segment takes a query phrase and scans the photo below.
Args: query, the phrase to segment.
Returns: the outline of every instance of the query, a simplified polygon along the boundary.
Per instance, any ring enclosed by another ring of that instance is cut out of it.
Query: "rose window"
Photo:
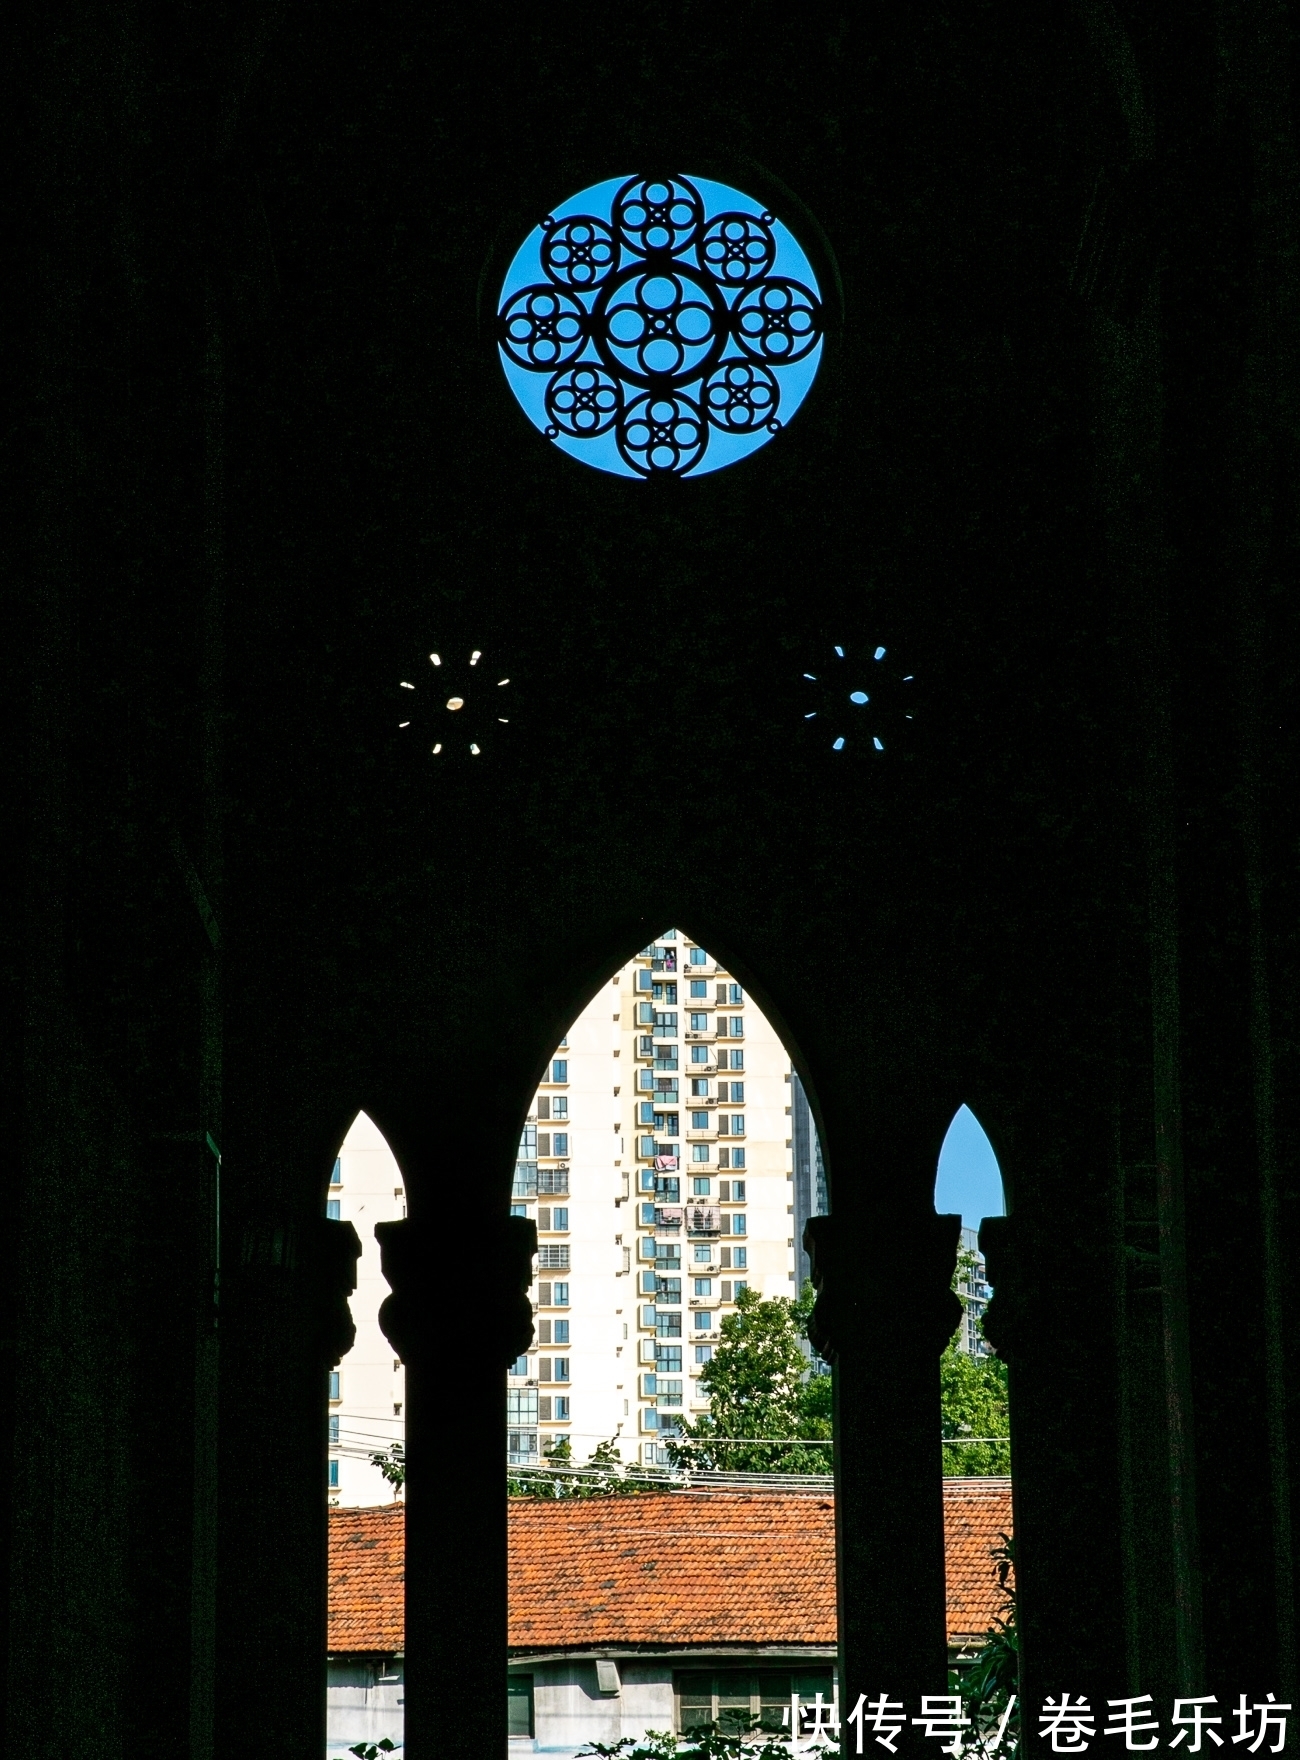
[[[559,448],[599,469],[632,477],[701,475],[732,463],[763,446],[792,418],[813,383],[822,352],[823,312],[817,282],[804,251],[779,218],[733,188],[704,179],[636,177],[596,184],[557,207],[527,238],[510,265],[502,291],[496,334],[507,379],[529,419]]]

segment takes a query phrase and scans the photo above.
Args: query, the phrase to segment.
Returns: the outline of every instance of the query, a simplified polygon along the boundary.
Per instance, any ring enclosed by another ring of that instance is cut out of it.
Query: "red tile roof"
[[[404,1648],[404,1585],[405,1509],[400,1503],[376,1508],[336,1508],[329,1511],[328,1653],[401,1653]]]
[[[516,1650],[618,1646],[729,1644],[835,1644],[834,1506],[831,1498],[796,1494],[708,1492],[565,1500],[511,1498],[509,1646]],[[329,1648],[331,1653],[396,1652],[403,1648],[404,1508],[331,1510]],[[1001,1598],[991,1552],[1011,1526],[1010,1481],[1003,1479],[944,1481],[949,1642],[984,1633],[999,1610]]]

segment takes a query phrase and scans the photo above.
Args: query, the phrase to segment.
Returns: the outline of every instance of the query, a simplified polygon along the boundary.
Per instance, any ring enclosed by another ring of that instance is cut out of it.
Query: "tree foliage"
[[[546,1450],[544,1462],[537,1468],[507,1476],[508,1495],[550,1498],[584,1498],[613,1495],[632,1495],[653,1490],[656,1486],[641,1479],[628,1479],[614,1438],[598,1443],[583,1469],[573,1472],[571,1441],[566,1437]]]
[[[829,1375],[810,1375],[809,1357],[801,1347],[813,1296],[809,1287],[797,1302],[781,1297],[763,1299],[751,1288],[739,1292],[736,1312],[722,1321],[718,1346],[699,1378],[710,1398],[710,1412],[694,1423],[684,1423],[680,1440],[668,1444],[674,1464],[734,1471],[817,1473],[830,1470],[830,1448],[808,1446],[804,1443],[832,1437]]]
[[[395,1500],[400,1496],[405,1483],[406,1469],[403,1444],[395,1441],[389,1451],[372,1454],[369,1462],[379,1469],[384,1479],[392,1486]]]
[[[1002,1533],[1000,1547],[993,1552],[1004,1602],[975,1659],[968,1669],[953,1677],[953,1685],[960,1695],[984,1760],[1015,1760],[1020,1741],[1019,1688],[1019,1646],[1014,1578],[1014,1538]]]
[[[624,1737],[610,1744],[595,1742],[579,1751],[579,1760],[588,1755],[595,1760],[790,1760],[791,1749],[790,1740],[753,1730],[742,1733],[721,1730],[715,1725],[708,1725],[679,1736],[671,1732],[649,1731],[641,1738]],[[821,1751],[830,1760],[839,1752],[838,1744],[828,1741]]]

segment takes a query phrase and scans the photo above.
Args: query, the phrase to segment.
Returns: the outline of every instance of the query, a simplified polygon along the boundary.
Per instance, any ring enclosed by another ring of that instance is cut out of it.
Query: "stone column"
[[[985,1315],[985,1335],[1008,1366],[1023,1752],[1051,1752],[1038,1733],[1038,1715],[1046,1697],[1068,1692],[1104,1709],[1106,1697],[1155,1690],[1146,1679],[1130,1680],[1125,1655],[1124,1577],[1120,1552],[1126,1522],[1120,1465],[1109,1292],[1112,1284],[1103,1217],[1079,1199],[1065,1229],[1056,1210],[983,1219],[979,1238],[994,1293]],[[1088,1307],[1080,1314],[1080,1291],[1088,1291]]]
[[[218,1686],[216,1751],[220,1754],[268,1748],[290,1760],[308,1760],[324,1751],[327,1595],[327,1373],[349,1349],[356,1334],[348,1305],[361,1246],[352,1225],[315,1216],[294,1221],[267,1217],[250,1220],[236,1235],[239,1248],[222,1282],[221,1545],[218,1560]]]
[[[525,1218],[499,1217],[475,1225],[472,1252],[461,1238],[449,1254],[445,1224],[413,1218],[377,1225],[383,1272],[393,1292],[380,1307],[380,1324],[406,1368],[407,1464],[404,1753],[412,1760],[483,1760],[507,1750],[507,1658],[506,1373],[509,1365],[533,1340],[530,1288],[536,1225]]]
[[[855,1228],[835,1214],[809,1219],[804,1236],[818,1296],[809,1333],[816,1350],[833,1364],[841,1713],[846,1717],[862,1695],[903,1700],[908,1719],[920,1713],[922,1695],[947,1692],[947,1667],[938,1359],[961,1319],[961,1304],[951,1287],[960,1235],[961,1217],[921,1213],[904,1217],[858,1205]],[[898,1753],[931,1753],[935,1746],[909,1721],[897,1740]],[[842,1735],[843,1752],[857,1752],[857,1731],[846,1727]],[[877,1752],[871,1731],[867,1731],[862,1752]]]

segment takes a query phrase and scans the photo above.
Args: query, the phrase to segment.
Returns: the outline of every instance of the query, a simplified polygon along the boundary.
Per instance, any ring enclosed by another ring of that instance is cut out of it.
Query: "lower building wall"
[[[552,1663],[541,1662],[517,1671],[533,1674],[535,1738],[513,1737],[510,1745],[513,1753],[537,1753],[572,1760],[579,1749],[596,1741],[609,1744],[625,1736],[642,1737],[648,1729],[672,1730],[674,1720],[673,1669],[661,1662],[641,1663],[619,1660],[620,1690],[617,1694],[602,1694],[598,1688],[595,1659]]]
[[[360,1742],[376,1743],[385,1738],[395,1742],[398,1755],[403,1751],[404,1721],[404,1685],[400,1680],[375,1683],[373,1667],[365,1664],[355,1665],[330,1663],[328,1669],[326,1728],[326,1760],[350,1760],[349,1749]]]

